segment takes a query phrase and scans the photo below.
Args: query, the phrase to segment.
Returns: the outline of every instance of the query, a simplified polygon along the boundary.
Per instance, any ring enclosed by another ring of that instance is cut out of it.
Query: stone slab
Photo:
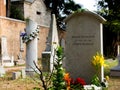
[[[0,67],[0,77],[3,77],[5,74],[6,73],[4,68],[1,66]]]
[[[13,72],[12,74],[12,78],[13,80],[17,79],[21,77],[21,72]]]
[[[22,78],[26,78],[26,72],[24,68],[23,70],[22,68],[21,73]]]
[[[42,55],[42,71],[45,72],[50,72],[50,58],[51,52],[43,52]]]

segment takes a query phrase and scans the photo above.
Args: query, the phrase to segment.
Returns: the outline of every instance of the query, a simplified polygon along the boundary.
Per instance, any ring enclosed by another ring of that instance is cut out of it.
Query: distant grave
[[[6,72],[3,66],[0,66],[0,77],[5,77],[3,76],[7,73]]]
[[[120,53],[117,57],[118,61],[118,65],[110,69],[110,76],[115,76],[120,77]]]
[[[42,70],[45,72],[48,72],[53,70],[53,64],[56,57],[55,56],[55,48],[56,50],[59,45],[58,33],[57,28],[56,19],[54,14],[53,13],[51,21],[51,25],[47,40],[46,50],[42,53],[42,68],[43,66]]]
[[[14,62],[13,58],[14,60],[13,56],[10,57],[8,53],[7,42],[7,38],[4,36],[2,36],[1,39],[1,65],[4,66],[14,66],[14,63],[13,60]]]
[[[20,37],[19,35],[20,43],[20,48],[18,58],[18,60],[14,61],[15,63],[15,65],[21,65],[25,64],[25,60],[23,58],[24,46],[22,38],[23,36],[23,32],[20,31]]]
[[[80,12],[77,12],[73,14],[72,14],[65,19],[66,25],[66,37],[65,54],[66,58],[64,62],[65,67],[67,72],[69,72],[72,77],[75,78],[80,77],[84,79],[89,84],[94,74],[95,76],[95,69],[92,67],[91,62],[93,56],[98,52],[102,54],[103,54],[103,36],[102,23],[105,22],[105,19],[98,15],[92,12],[88,11],[84,11]],[[102,79],[104,73],[102,71]]]

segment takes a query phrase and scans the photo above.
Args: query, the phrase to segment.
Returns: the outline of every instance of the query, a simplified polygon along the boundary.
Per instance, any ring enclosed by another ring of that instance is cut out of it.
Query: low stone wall
[[[20,50],[20,36],[19,38],[20,34],[20,31],[24,32],[25,27],[26,29],[26,25],[25,21],[18,20],[9,18],[3,17],[0,16],[0,39],[3,35],[4,36],[7,38],[7,43],[8,53],[10,56],[14,56],[14,60],[17,60],[18,58],[18,57]],[[40,27],[39,39],[38,44],[38,58],[41,58],[41,53],[45,50],[46,44],[46,39],[48,35],[49,29],[49,27],[41,26]],[[26,46],[24,43],[24,52],[22,53],[23,57],[24,60],[25,58]],[[1,54],[1,47],[0,49],[0,56]]]

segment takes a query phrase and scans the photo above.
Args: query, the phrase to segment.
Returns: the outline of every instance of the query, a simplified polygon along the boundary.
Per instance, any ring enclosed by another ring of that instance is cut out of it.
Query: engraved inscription
[[[94,41],[95,35],[88,35],[84,34],[86,35],[81,35],[77,36],[79,35],[73,36],[72,37],[73,45],[94,45]]]

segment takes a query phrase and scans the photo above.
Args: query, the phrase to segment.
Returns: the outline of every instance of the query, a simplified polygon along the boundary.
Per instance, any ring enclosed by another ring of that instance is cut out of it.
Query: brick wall
[[[46,45],[46,41],[48,36],[49,30],[49,28],[41,26],[40,29],[39,37],[38,46],[38,58],[41,58],[41,54],[44,50],[45,52]]]
[[[19,55],[20,47],[20,39],[19,34],[20,36],[20,31],[24,31],[24,29],[26,26],[25,22],[23,21],[12,19],[4,17],[1,17],[0,15],[0,39],[3,35],[4,36],[7,38],[7,43],[8,53],[10,56],[13,55],[16,61],[18,57],[17,56]],[[48,34],[49,30],[49,29],[50,28],[41,26],[40,29],[39,38],[40,38],[38,42],[38,58],[41,58],[41,53],[45,50],[46,44],[46,38]],[[25,60],[25,52],[26,52],[25,48],[24,49],[23,56]],[[26,45],[24,43],[24,48]]]
[[[0,16],[6,16],[6,0],[0,0]]]
[[[20,45],[20,36],[19,38],[20,34],[20,31],[24,31],[25,26],[25,22],[23,21],[12,19],[4,17],[0,17],[0,32],[1,30],[0,39],[3,35],[4,36],[7,38],[7,43],[8,53],[11,57],[13,55],[15,59],[17,59],[17,55],[19,55]]]

